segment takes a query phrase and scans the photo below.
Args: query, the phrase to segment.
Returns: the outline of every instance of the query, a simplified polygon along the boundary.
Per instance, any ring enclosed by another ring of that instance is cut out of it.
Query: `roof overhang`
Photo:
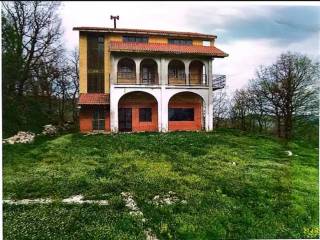
[[[79,105],[109,105],[110,103],[110,96],[109,94],[99,93],[80,93],[80,94],[78,102]]]
[[[217,48],[213,46],[191,45],[177,45],[173,44],[153,43],[132,43],[116,41],[110,41],[110,51],[113,52],[137,53],[153,53],[164,54],[187,55],[191,55],[221,58],[229,56],[228,54]]]

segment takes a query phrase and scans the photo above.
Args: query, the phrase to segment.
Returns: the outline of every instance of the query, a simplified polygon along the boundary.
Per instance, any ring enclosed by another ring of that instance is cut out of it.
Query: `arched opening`
[[[158,84],[158,74],[157,63],[152,59],[144,59],[140,64],[140,82],[144,84]]]
[[[168,125],[169,131],[185,131],[191,130],[193,131],[198,130],[202,130],[204,126],[204,116],[203,105],[204,107],[203,101],[204,102],[201,96],[195,93],[189,92],[181,92],[172,96],[169,101],[168,106]]]
[[[200,61],[199,60],[195,60],[191,62],[189,66],[189,79],[190,85],[202,85],[206,84],[206,79],[205,68],[204,64]]]
[[[185,66],[183,62],[179,60],[171,60],[168,66],[168,80],[169,84],[174,85],[185,85],[186,83]]]
[[[154,96],[148,93],[140,91],[135,91],[126,94],[121,97],[118,104],[118,127],[120,132],[127,132],[154,131],[158,131],[158,105],[157,101]]]
[[[132,59],[128,58],[123,58],[118,62],[117,69],[117,83],[122,84],[135,84],[136,82],[136,67],[135,63]]]

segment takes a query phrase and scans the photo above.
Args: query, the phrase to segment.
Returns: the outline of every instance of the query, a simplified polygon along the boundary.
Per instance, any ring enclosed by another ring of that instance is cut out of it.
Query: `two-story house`
[[[73,29],[79,31],[80,91],[79,101],[80,109],[80,132],[99,130],[116,132],[121,131],[164,131],[187,130],[213,130],[213,90],[224,87],[225,77],[215,78],[212,73],[212,66],[214,58],[225,58],[227,54],[215,47],[216,36],[199,33],[153,30],[92,27],[77,27]]]

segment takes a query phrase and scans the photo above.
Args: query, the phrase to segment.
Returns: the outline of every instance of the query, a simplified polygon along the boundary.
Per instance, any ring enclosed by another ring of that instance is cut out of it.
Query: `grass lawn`
[[[249,134],[235,130],[219,130],[211,133],[198,132],[151,133],[84,136],[80,134],[69,134],[53,138],[40,137],[32,144],[5,145],[3,149],[3,186],[5,199],[44,198],[52,198],[57,200],[80,194],[84,195],[86,199],[108,199],[110,206],[86,205],[64,205],[60,204],[19,206],[4,204],[4,239],[144,239],[144,229],[151,228],[159,239],[236,239],[259,238],[297,238],[316,237],[303,229],[316,229],[319,221],[318,194],[318,149],[314,146],[304,142],[295,141],[285,144],[272,137]],[[129,213],[120,195],[123,191],[131,192],[147,221],[143,223]],[[179,203],[160,207],[151,202],[155,195],[162,195],[174,190],[180,199],[187,200],[186,204]],[[293,151],[293,156],[286,156],[285,150]]]

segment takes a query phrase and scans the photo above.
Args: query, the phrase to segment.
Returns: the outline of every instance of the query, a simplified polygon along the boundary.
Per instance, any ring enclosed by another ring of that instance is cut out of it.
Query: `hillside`
[[[302,141],[296,141],[285,144],[272,137],[250,134],[236,130],[219,130],[211,133],[198,132],[151,133],[104,135],[96,135],[68,134],[53,138],[41,137],[32,144],[5,145],[3,149],[3,183],[4,199],[26,199],[49,198],[56,202],[51,205],[42,204],[24,205],[4,205],[4,234],[6,239],[40,238],[49,239],[145,239],[145,229],[151,229],[158,239],[233,239],[256,238],[294,238],[317,237],[310,231],[316,229],[319,220],[318,197],[318,147]],[[83,195],[84,199],[99,200],[108,200],[110,204],[106,206],[85,204],[81,205],[66,205],[61,203],[62,199],[79,194]],[[131,193],[146,221],[141,221],[140,217],[131,214],[123,199],[123,192]],[[174,195],[170,204],[163,200],[169,193]],[[293,156],[288,156],[286,151],[291,151]]]

